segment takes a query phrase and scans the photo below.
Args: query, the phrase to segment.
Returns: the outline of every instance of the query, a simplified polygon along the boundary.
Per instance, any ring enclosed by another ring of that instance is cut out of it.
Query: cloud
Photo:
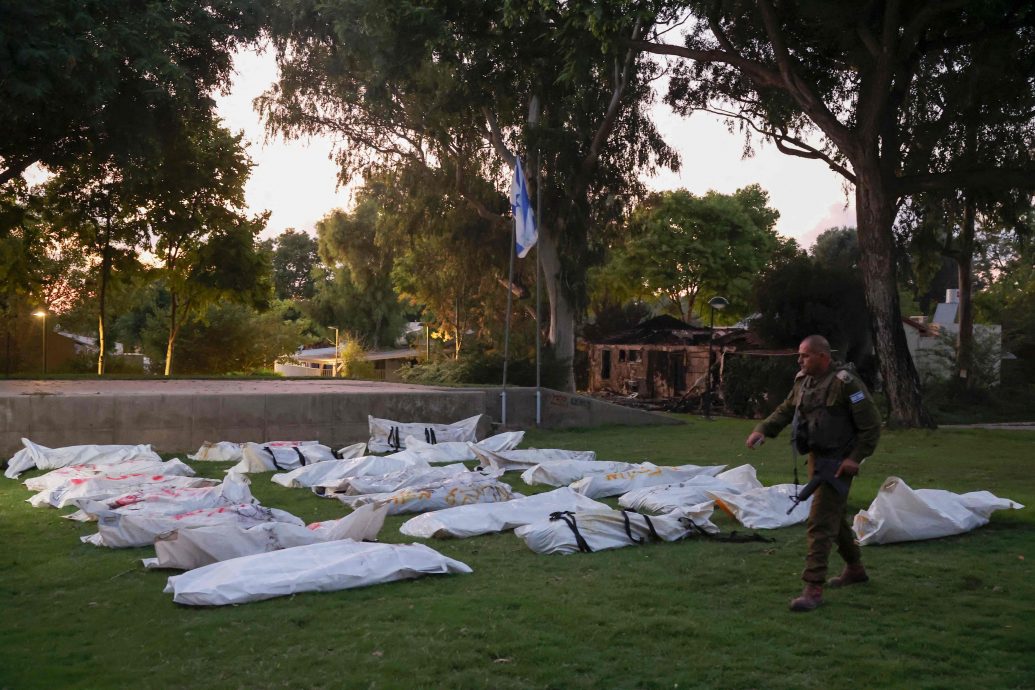
[[[799,244],[805,248],[809,248],[821,233],[831,228],[845,226],[856,227],[856,213],[853,204],[849,201],[847,205],[843,203],[836,203],[829,206],[825,215],[809,230],[798,237]]]

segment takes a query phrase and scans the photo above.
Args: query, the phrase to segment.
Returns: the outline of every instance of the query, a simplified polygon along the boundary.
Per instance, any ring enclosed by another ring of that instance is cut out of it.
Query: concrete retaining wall
[[[205,382],[173,381],[160,385],[112,381],[100,385],[87,382],[3,382],[0,386],[0,458],[4,460],[20,448],[22,436],[49,447],[85,444],[150,443],[158,452],[192,452],[205,441],[317,440],[334,447],[368,439],[368,415],[402,421],[450,422],[484,413],[497,423],[501,417],[499,389],[453,389],[337,381]],[[583,397],[543,389],[543,427],[548,428],[584,427],[605,424],[673,424],[676,420]],[[508,428],[534,428],[534,389],[512,388],[508,390]]]

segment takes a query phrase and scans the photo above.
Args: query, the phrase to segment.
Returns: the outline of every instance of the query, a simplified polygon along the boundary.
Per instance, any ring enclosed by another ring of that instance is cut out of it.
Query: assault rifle
[[[846,480],[835,476],[845,455],[839,453],[831,454],[822,454],[812,450],[814,458],[814,469],[812,478],[801,490],[797,495],[791,497],[792,504],[786,513],[789,514],[800,504],[805,501],[824,483],[829,483],[840,495],[847,495],[850,488],[851,477]],[[795,486],[797,486],[797,458],[799,453],[804,455],[810,452],[807,425],[798,410],[796,410],[791,425],[791,438],[792,454],[794,462]]]
[[[807,500],[822,484],[827,483],[835,489],[840,495],[847,495],[850,488],[850,479],[847,481],[840,477],[835,476],[838,469],[844,458],[838,455],[823,456],[815,453],[814,458],[814,470],[812,478],[801,490],[797,495],[791,497],[792,505],[787,514],[791,513],[799,504]]]

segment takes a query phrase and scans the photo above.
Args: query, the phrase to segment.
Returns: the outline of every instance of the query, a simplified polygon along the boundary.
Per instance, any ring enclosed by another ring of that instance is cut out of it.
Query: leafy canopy
[[[697,299],[702,295],[721,294],[743,310],[753,279],[768,262],[779,243],[774,227],[779,214],[768,205],[768,194],[757,185],[751,185],[728,195],[711,191],[700,197],[683,190],[659,193],[636,209],[630,217],[628,241],[615,251],[608,269],[598,277],[611,284],[618,282],[627,290],[627,297],[654,300],[664,298],[672,310],[683,320],[689,320],[695,311],[703,310]]]

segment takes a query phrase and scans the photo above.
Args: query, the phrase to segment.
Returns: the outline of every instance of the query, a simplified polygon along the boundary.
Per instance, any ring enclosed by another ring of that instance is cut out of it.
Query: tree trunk
[[[171,366],[174,350],[175,339],[178,330],[176,325],[177,311],[177,301],[175,293],[172,293],[170,301],[170,328],[168,337],[164,371],[164,376],[169,377],[171,374]]]
[[[106,224],[102,253],[101,272],[98,293],[99,310],[98,315],[98,348],[97,371],[98,376],[104,375],[105,367],[105,351],[106,347],[105,328],[106,293],[111,264],[109,243],[110,239],[110,218]]]
[[[548,341],[552,348],[557,359],[568,363],[562,389],[567,392],[575,392],[574,375],[574,332],[575,310],[570,297],[565,290],[557,241],[561,229],[554,229],[552,225],[544,224],[539,230],[538,244],[540,261],[543,269],[542,274],[550,308],[550,319]]]
[[[880,185],[880,176],[874,163],[872,172],[865,170],[863,166],[856,165],[857,182],[856,189],[857,223],[866,302],[870,313],[875,345],[890,410],[889,425],[905,427],[933,427],[934,423],[923,405],[919,377],[909,353],[901,318],[894,261],[895,253],[892,232],[895,210],[893,197]]]
[[[960,388],[973,388],[974,335],[973,327],[972,280],[972,267],[976,218],[976,209],[973,199],[968,195],[965,199],[963,224],[961,230],[958,255],[956,257],[958,274],[959,296],[959,329],[957,345],[957,357],[955,377]]]
[[[461,331],[462,328],[460,312],[460,301],[459,292],[455,297],[454,316],[455,314],[454,325],[454,360],[457,361],[460,359],[460,355],[462,344],[461,340],[462,336]]]

